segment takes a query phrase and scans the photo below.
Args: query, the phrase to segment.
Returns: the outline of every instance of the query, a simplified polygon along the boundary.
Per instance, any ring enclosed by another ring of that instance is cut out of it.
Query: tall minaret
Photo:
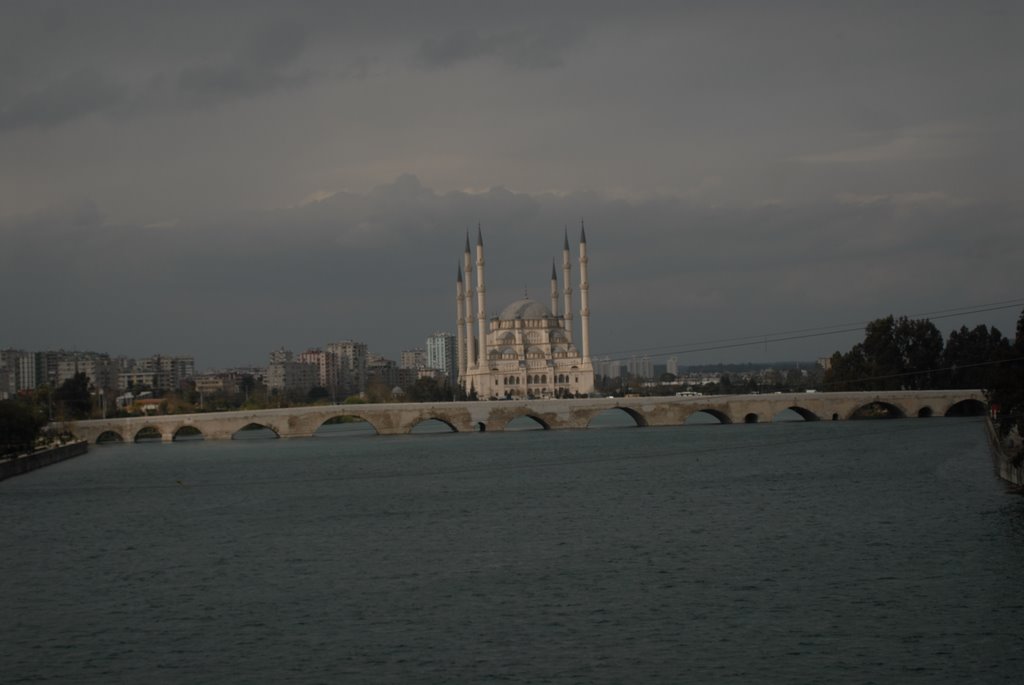
[[[551,314],[557,318],[558,304],[558,289],[557,278],[554,259],[553,258],[552,265],[550,292],[551,302]]]
[[[476,247],[477,285],[478,313],[477,311],[478,337],[477,366],[481,368],[486,365],[486,333],[485,329],[487,317],[486,318],[485,296],[484,263],[482,233],[478,223],[478,239]],[[487,389],[478,389],[482,391]]]
[[[588,297],[589,286],[587,272],[587,265],[588,261],[585,228],[581,218],[580,251],[579,257],[580,267],[581,324],[582,353],[585,363],[589,362],[590,353],[589,338],[589,306]]]
[[[457,336],[456,354],[457,360],[458,378],[464,376],[466,369],[466,356],[465,333],[464,328],[465,324],[464,307],[464,288],[461,264],[457,268],[457,291],[456,295],[457,313],[457,324],[456,328]]]
[[[472,259],[467,229],[464,257],[465,289],[465,297],[466,365],[467,371],[475,367],[476,363],[476,345],[474,339],[473,325],[475,318],[473,312],[473,302]]]
[[[564,311],[563,315],[564,323],[564,327],[569,343],[572,343],[573,335],[572,291],[571,284],[571,267],[569,245],[567,235],[567,227],[565,227],[565,234],[563,246],[563,275],[564,297]]]

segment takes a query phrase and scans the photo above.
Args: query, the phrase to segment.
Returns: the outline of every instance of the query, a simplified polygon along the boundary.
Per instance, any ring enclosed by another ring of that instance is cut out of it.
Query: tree
[[[409,401],[414,402],[434,402],[449,401],[451,398],[451,393],[447,386],[439,384],[436,379],[428,377],[417,378],[415,383],[407,389],[407,396]]]
[[[975,388],[990,389],[997,380],[1002,371],[998,366],[991,363],[1008,359],[1012,356],[1012,345],[995,327],[989,328],[983,324],[970,330],[965,326],[951,332],[946,345],[943,364],[946,378],[945,386],[951,388]]]
[[[83,372],[79,372],[71,378],[66,380],[54,393],[54,398],[59,407],[63,409],[65,418],[72,419],[85,419],[89,417],[92,407],[92,402],[88,376]]]
[[[942,335],[928,319],[914,320],[903,317],[896,319],[891,315],[871,322],[866,326],[864,342],[856,344],[847,354],[836,352],[832,359],[832,368],[824,380],[831,390],[891,390],[905,388],[923,389],[935,387],[938,380],[936,373],[941,364],[944,345]]]
[[[825,377],[825,383],[828,390],[837,391],[850,390],[850,391],[866,389],[870,372],[862,343],[856,343],[848,353],[835,352],[831,359],[830,367]]]
[[[314,403],[324,400],[330,399],[330,394],[328,390],[322,386],[315,386],[311,388],[307,394],[307,398],[309,402]]]
[[[15,400],[1,400],[0,405],[0,455],[16,454],[31,451],[40,432],[47,422],[45,416],[33,410],[31,406]]]
[[[993,374],[993,385],[988,394],[990,403],[997,412],[997,426],[1000,434],[1004,437],[1015,431],[1018,436],[1024,436],[1024,309],[1017,323],[1015,340],[1010,352],[1010,356],[999,368],[997,373]]]

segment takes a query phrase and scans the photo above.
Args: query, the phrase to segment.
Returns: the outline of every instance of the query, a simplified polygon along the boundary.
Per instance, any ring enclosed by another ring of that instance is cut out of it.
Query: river
[[[1024,667],[1019,638],[1024,612],[1024,498],[1009,494],[993,474],[984,429],[978,418],[922,419],[367,437],[350,423],[313,439],[98,446],[86,456],[0,483],[0,665],[5,683],[61,682],[729,683],[1018,683]]]

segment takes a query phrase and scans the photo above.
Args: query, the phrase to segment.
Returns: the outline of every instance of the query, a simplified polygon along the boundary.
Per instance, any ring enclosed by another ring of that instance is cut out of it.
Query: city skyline
[[[652,348],[685,364],[818,358],[850,347],[858,332],[693,353],[699,343],[963,308],[1013,300],[1024,247],[1019,239],[1022,134],[1020,6],[996,2],[840,6],[793,2],[721,6],[691,3],[625,9],[590,2],[493,8],[448,4],[353,10],[315,1],[295,7],[262,3],[144,7],[128,2],[6,4],[0,12],[0,240],[0,346],[24,349],[99,349],[114,355],[190,354],[205,368],[262,363],[268,350],[352,337],[392,359],[436,330],[452,330],[451,278],[465,229],[479,224],[510,266],[488,273],[488,297],[496,310],[528,291],[543,300],[549,274],[542,264],[532,273],[532,246],[551,244],[585,218],[591,244],[593,357],[632,355]],[[985,323],[1012,332],[1019,307],[935,321],[941,330]]]

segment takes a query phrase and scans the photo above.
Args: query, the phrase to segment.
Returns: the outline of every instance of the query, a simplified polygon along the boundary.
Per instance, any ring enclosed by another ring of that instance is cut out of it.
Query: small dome
[[[499,315],[499,319],[504,320],[529,319],[540,319],[552,317],[550,310],[542,304],[530,299],[520,299],[508,305]]]

